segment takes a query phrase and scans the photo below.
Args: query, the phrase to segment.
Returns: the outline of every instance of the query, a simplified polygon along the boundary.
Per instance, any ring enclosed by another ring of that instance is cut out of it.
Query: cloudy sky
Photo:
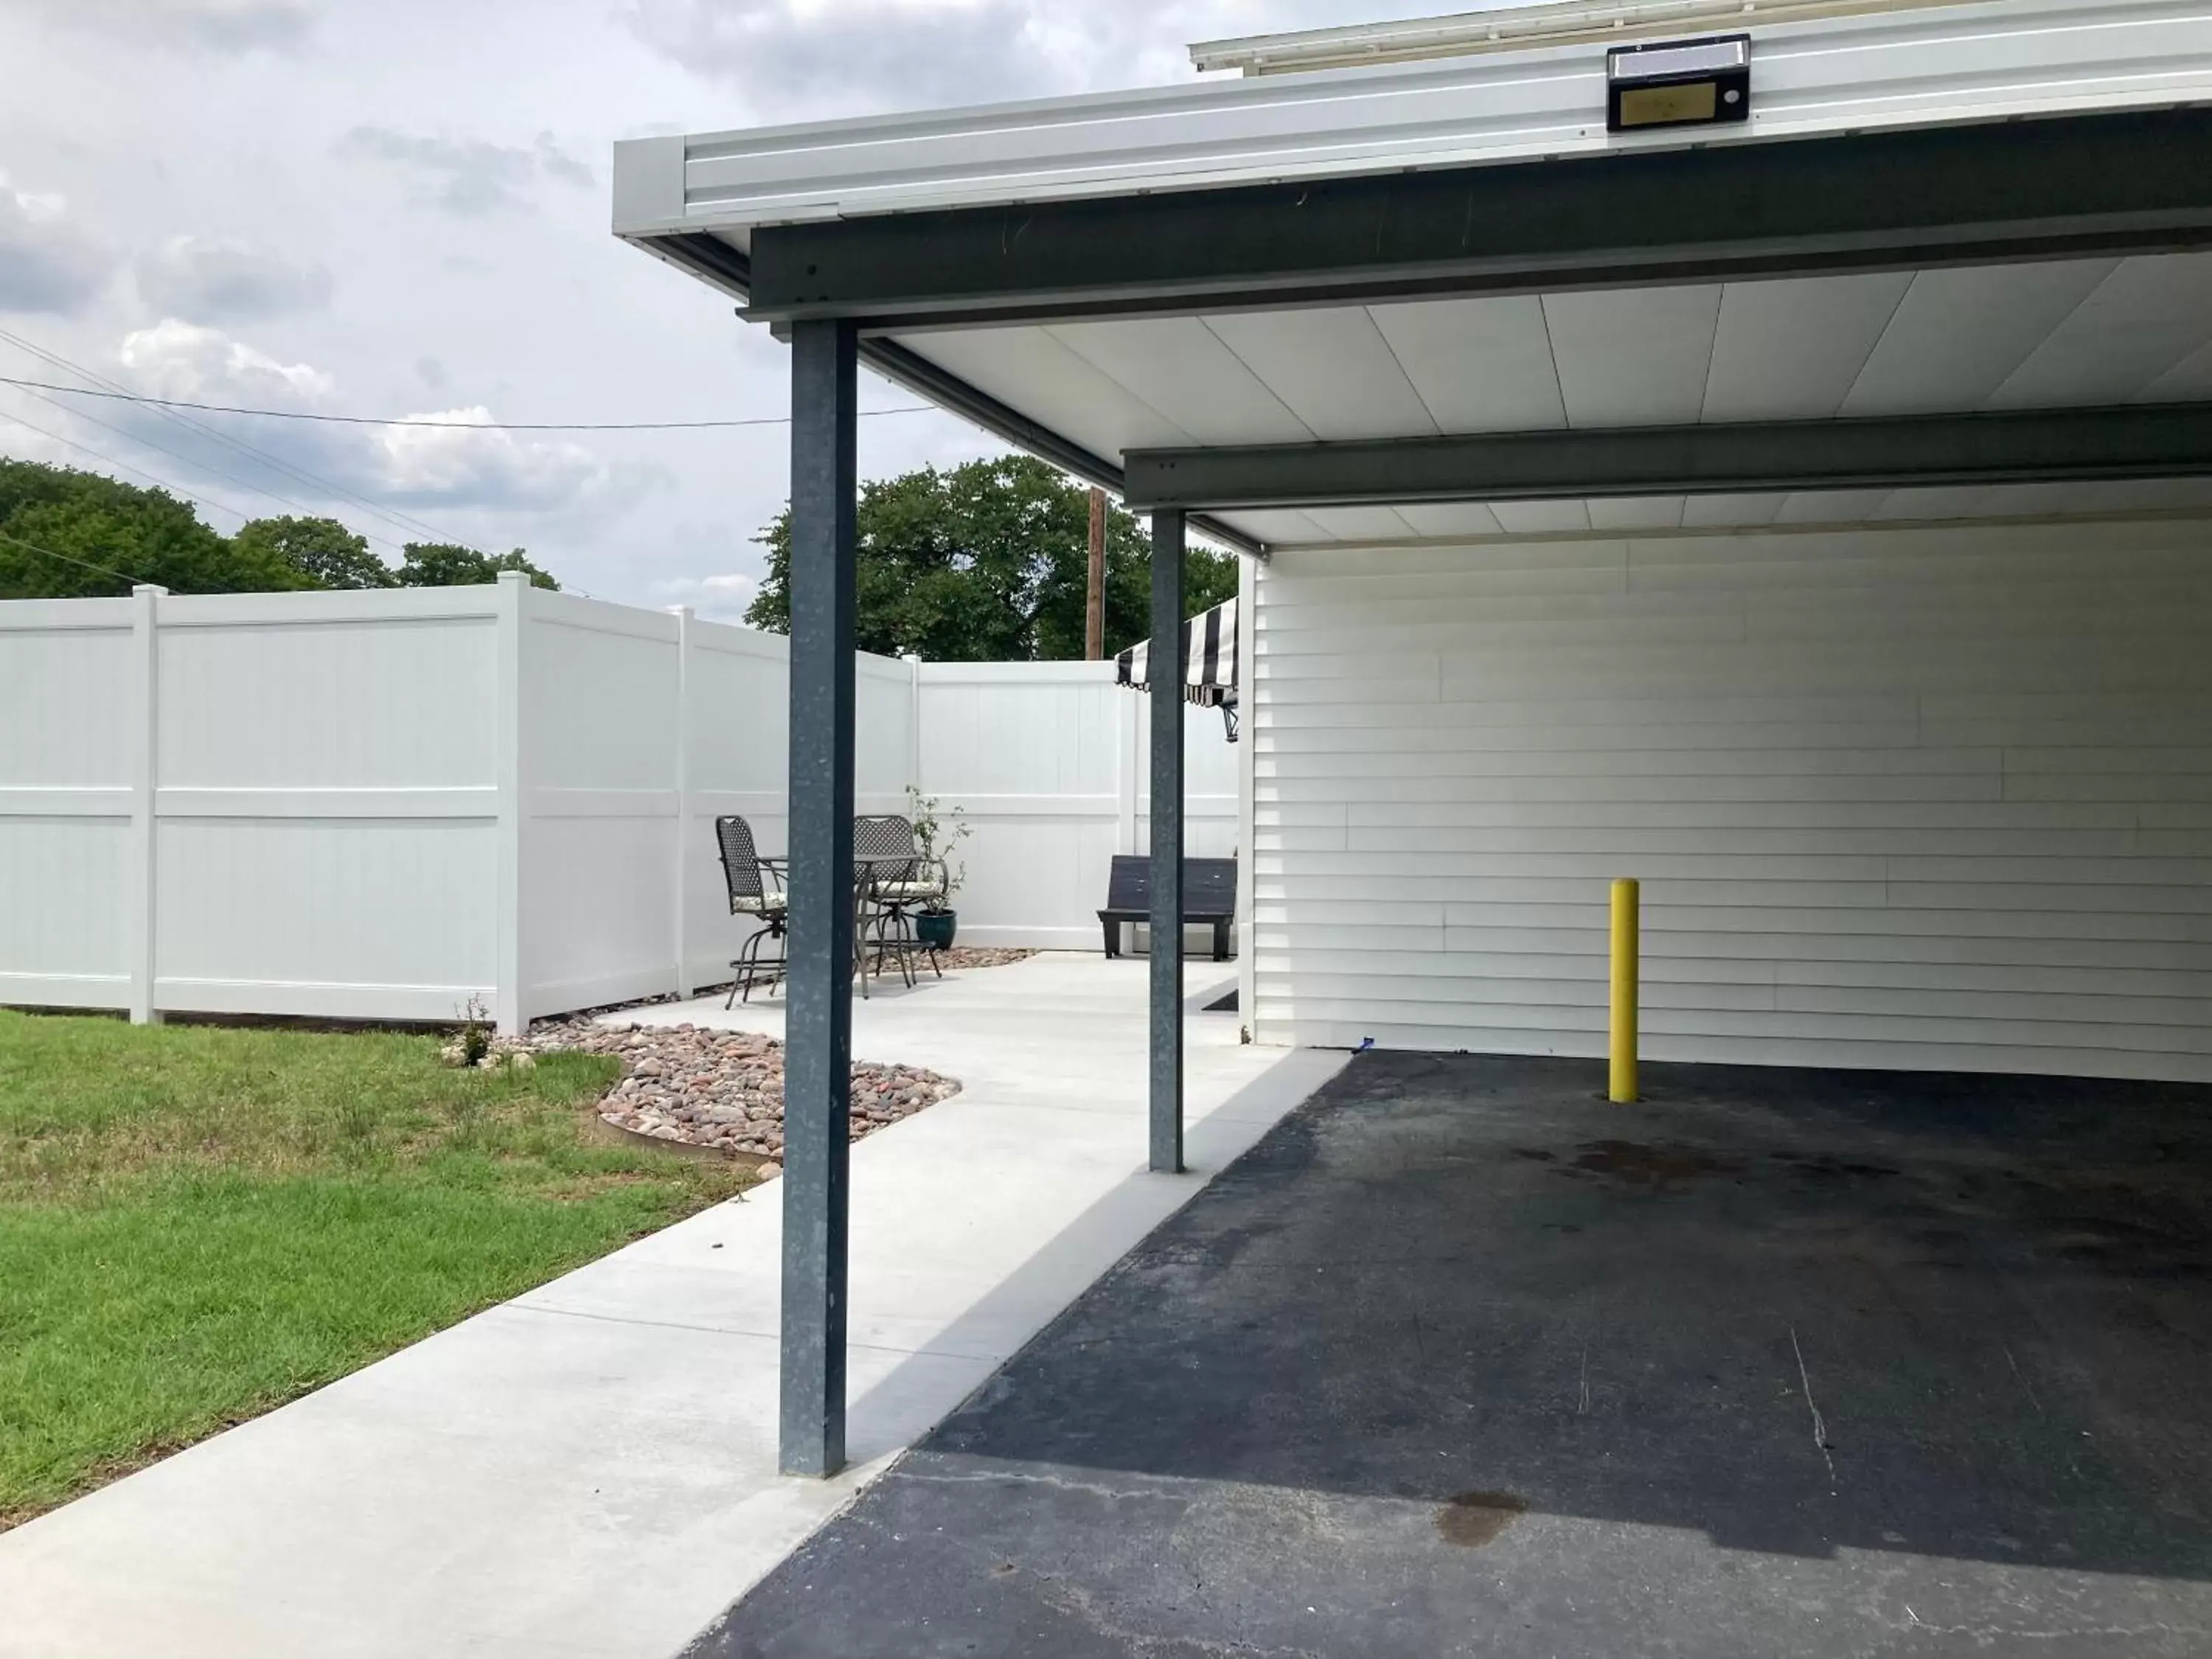
[[[1186,80],[1188,40],[1466,9],[1427,0],[5,0],[0,22],[0,375],[83,386],[86,378],[170,398],[351,414],[442,417],[441,428],[169,419],[132,407],[0,386],[0,453],[91,467],[198,497],[203,518],[228,532],[246,517],[306,511],[343,518],[392,560],[410,538],[525,547],[573,587],[607,598],[735,618],[761,565],[752,538],[785,501],[788,459],[781,428],[686,434],[507,434],[489,422],[710,419],[785,412],[787,355],[710,290],[615,242],[607,232],[609,147],[617,138]],[[994,441],[933,412],[862,422],[864,477],[998,452]],[[908,405],[907,393],[867,380],[863,406]]]

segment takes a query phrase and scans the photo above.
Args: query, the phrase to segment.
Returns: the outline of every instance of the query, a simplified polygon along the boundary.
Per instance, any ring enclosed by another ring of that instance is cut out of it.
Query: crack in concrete
[[[1008,1483],[1048,1486],[1064,1491],[1093,1495],[1117,1501],[1188,1504],[1188,1498],[1173,1492],[1124,1489],[1094,1482],[1073,1480],[1051,1474],[1007,1470],[997,1470],[969,1474],[924,1472],[902,1468],[896,1473],[895,1480],[946,1485]]]
[[[2011,1370],[2039,1418],[2046,1415],[2039,1398],[2021,1368],[2008,1345],[2005,1343],[2002,1347]]]
[[[1837,1489],[1837,1476],[1824,1418],[1814,1398],[1810,1386],[1808,1372],[1796,1329],[1793,1324],[1789,1330],[1800,1371],[1803,1395],[1811,1415],[1814,1441],[1826,1466],[1831,1482],[1832,1493]]]
[[[2081,1626],[2039,1630],[1965,1625],[1952,1626],[1935,1625],[1924,1620],[1906,1603],[1907,1628],[1939,1635],[1966,1637],[1985,1647],[2001,1642],[2101,1638],[2118,1639],[2161,1635],[2191,1638],[2212,1636],[2212,1626],[2180,1626],[2164,1622],[2134,1626]]]
[[[1304,1647],[1262,1646],[1250,1643],[1218,1640],[1190,1635],[1161,1636],[1134,1629],[1111,1618],[1080,1589],[1064,1582],[1040,1577],[1036,1582],[1041,1599],[1081,1620],[1103,1637],[1132,1645],[1135,1653],[1172,1653],[1180,1650],[1221,1656],[1231,1659],[1328,1659],[1320,1650]]]

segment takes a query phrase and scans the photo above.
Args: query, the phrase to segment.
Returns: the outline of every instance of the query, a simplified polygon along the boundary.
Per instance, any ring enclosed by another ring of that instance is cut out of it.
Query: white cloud
[[[287,365],[217,329],[169,317],[155,326],[127,334],[118,349],[118,357],[141,388],[155,395],[172,398],[304,409],[334,389],[331,376],[307,364]]]
[[[272,246],[234,237],[172,236],[142,255],[135,266],[136,284],[142,296],[160,313],[197,322],[252,321],[291,312],[318,309],[328,301],[333,284],[330,272],[318,263],[292,258]]]
[[[131,40],[223,51],[291,48],[303,42],[314,25],[318,9],[313,0],[21,0],[40,13],[78,27]]]
[[[505,506],[544,509],[568,504],[586,494],[605,489],[613,482],[609,471],[580,444],[525,441],[493,427],[489,410],[477,407],[408,415],[409,421],[434,422],[434,425],[392,425],[372,428],[375,471],[385,495],[405,502],[498,502]]]
[[[629,0],[623,18],[639,40],[696,73],[734,83],[758,100],[765,120],[975,104],[1189,77],[1187,44],[1202,40],[1426,14],[1441,9],[1435,0],[1121,0],[1121,3],[1076,6],[1057,0]]]
[[[340,156],[396,167],[416,182],[416,201],[466,217],[529,205],[531,189],[541,176],[573,186],[591,188],[596,180],[590,168],[562,151],[549,132],[541,132],[532,147],[504,145],[478,139],[456,140],[400,131],[388,126],[362,125],[350,129],[335,146]]]
[[[270,416],[255,419],[203,413],[194,418],[346,491],[393,506],[453,506],[530,512],[570,510],[627,501],[664,481],[664,474],[648,465],[610,465],[575,442],[538,441],[499,428],[489,407],[477,406],[404,414],[390,425],[325,422]],[[117,356],[136,388],[164,398],[240,408],[309,413],[340,413],[336,377],[310,364],[288,363],[218,329],[170,319],[125,337]],[[252,463],[217,442],[206,442],[142,410],[131,429],[173,448],[182,447],[203,465],[233,472]],[[313,488],[294,477],[287,489]]]
[[[854,0],[835,7],[797,0],[635,0],[627,16],[640,39],[696,72],[734,81],[751,91],[839,108],[892,106],[970,101],[1013,81],[1017,64],[1036,56],[1031,6],[1022,0]]]
[[[745,612],[760,589],[759,578],[744,573],[729,572],[698,577],[672,578],[654,582],[651,590],[657,603],[665,606],[688,606],[705,620],[742,625]]]
[[[68,216],[66,198],[60,194],[30,192],[12,188],[5,174],[0,174],[0,312],[70,313],[87,308],[104,284],[109,261],[105,251]]]

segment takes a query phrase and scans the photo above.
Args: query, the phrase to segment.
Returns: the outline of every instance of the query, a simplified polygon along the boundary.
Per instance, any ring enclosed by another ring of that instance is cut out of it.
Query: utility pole
[[[1085,654],[1088,660],[1101,660],[1103,656],[1103,602],[1107,496],[1103,489],[1093,485],[1090,492],[1089,548],[1085,635]]]

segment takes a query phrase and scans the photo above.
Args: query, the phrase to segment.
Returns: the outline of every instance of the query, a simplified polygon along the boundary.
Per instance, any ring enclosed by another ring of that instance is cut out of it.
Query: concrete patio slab
[[[830,1483],[785,1480],[775,1470],[779,1186],[713,1209],[0,1538],[0,1655],[8,1659],[263,1659],[550,1656],[561,1659],[665,1659],[842,1506],[1122,1255],[1342,1065],[1343,1055],[1244,1048],[1233,1015],[1191,1016],[1188,1072],[1191,1178],[1144,1173],[1144,962],[1048,956],[879,994],[855,1007],[855,1057],[921,1064],[962,1079],[962,1094],[859,1143],[853,1154],[851,1471]],[[779,1032],[781,999],[725,1012],[710,999],[645,1011],[641,1018]],[[1192,963],[1191,1003],[1210,999],[1233,970]]]

